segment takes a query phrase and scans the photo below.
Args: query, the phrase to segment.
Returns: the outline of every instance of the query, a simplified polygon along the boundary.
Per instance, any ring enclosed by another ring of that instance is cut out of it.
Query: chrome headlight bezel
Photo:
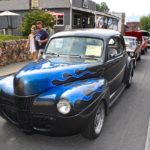
[[[65,99],[60,99],[62,100],[59,100],[57,104],[57,108],[58,112],[64,115],[66,115],[70,113],[71,109],[71,105],[69,101]]]
[[[136,56],[135,55],[135,53],[134,52],[130,52],[129,56],[130,55],[132,57]]]

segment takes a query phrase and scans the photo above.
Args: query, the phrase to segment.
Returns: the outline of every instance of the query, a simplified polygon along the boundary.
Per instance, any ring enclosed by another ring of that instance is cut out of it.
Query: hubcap
[[[129,79],[129,84],[133,83],[132,82],[132,71],[131,71]]]
[[[98,134],[100,133],[103,126],[105,116],[105,112],[104,107],[102,104],[98,109],[96,113],[94,125],[95,129],[95,133]]]
[[[135,59],[134,65],[136,68],[137,63]]]

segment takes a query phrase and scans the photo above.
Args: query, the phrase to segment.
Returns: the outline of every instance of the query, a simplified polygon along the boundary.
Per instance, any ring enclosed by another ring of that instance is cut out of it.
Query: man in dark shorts
[[[38,58],[42,56],[46,45],[48,41],[49,37],[49,35],[46,31],[46,30],[43,29],[43,25],[42,21],[37,21],[36,27],[37,25],[37,30],[35,32],[35,43],[37,51]]]

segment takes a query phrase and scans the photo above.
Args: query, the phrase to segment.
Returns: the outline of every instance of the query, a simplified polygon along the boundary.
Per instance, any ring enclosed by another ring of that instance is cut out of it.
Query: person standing
[[[35,41],[37,52],[38,58],[39,58],[43,55],[45,47],[48,41],[49,37],[49,35],[46,30],[43,29],[43,25],[42,21],[37,21],[37,25],[36,23],[37,29],[35,33]]]
[[[31,33],[29,34],[27,43],[26,48],[29,47],[30,55],[30,59],[36,60],[37,56],[36,52],[35,41],[34,36],[35,38],[35,29],[33,28],[31,28]]]

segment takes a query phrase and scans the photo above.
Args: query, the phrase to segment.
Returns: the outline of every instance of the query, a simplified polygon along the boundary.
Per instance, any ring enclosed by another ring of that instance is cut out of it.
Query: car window
[[[102,56],[103,48],[103,40],[95,38],[83,37],[61,37],[53,39],[52,39],[48,45],[46,50],[46,54],[51,53],[55,53],[61,55],[73,55],[90,56],[100,57]]]
[[[124,38],[125,40],[126,47],[129,48],[134,49],[132,48],[136,47],[136,39],[128,38]]]
[[[125,42],[122,36],[120,37],[119,38],[119,45],[120,53],[122,53],[125,49]]]
[[[115,36],[111,38],[110,39],[108,43],[108,58],[111,59],[112,57],[116,57],[122,53],[124,49],[124,43],[122,39],[118,36]]]
[[[113,37],[109,40],[108,45],[108,58],[111,59],[111,56],[117,56],[119,53],[118,49],[119,45],[118,38],[114,37]]]

